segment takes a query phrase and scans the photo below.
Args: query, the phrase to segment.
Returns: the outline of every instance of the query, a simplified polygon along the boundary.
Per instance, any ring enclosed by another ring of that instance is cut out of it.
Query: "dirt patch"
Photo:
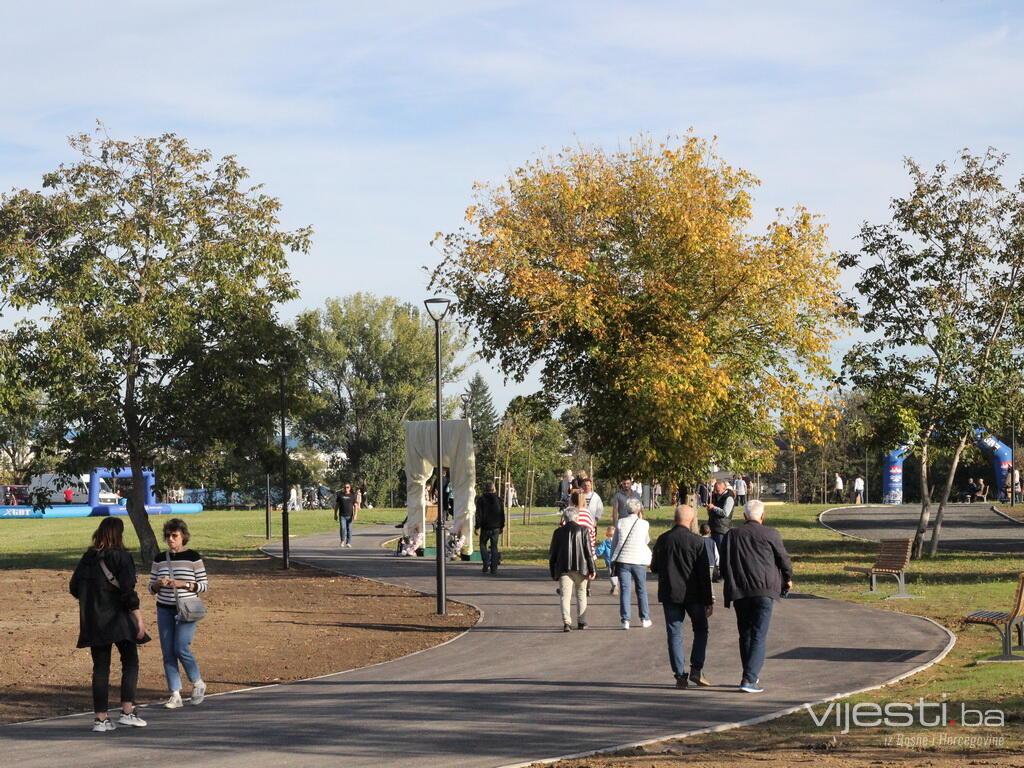
[[[447,617],[436,616],[434,598],[396,587],[297,566],[285,572],[278,561],[265,558],[237,560],[205,560],[212,580],[207,602],[211,611],[200,627],[193,646],[210,693],[257,685],[307,678],[393,659],[441,643],[476,623],[478,614],[468,606],[451,603]],[[0,722],[10,722],[90,710],[91,659],[88,649],[75,649],[78,632],[78,607],[68,592],[69,571],[36,570],[2,571],[3,588],[0,592],[0,640],[4,648],[4,664],[0,665]],[[167,696],[156,629],[154,598],[143,588],[139,590],[144,614],[155,641],[140,648],[141,671],[138,703],[153,702]],[[115,652],[112,673],[111,706],[116,705],[119,668]]]
[[[1024,524],[1024,504],[1018,503],[1012,507],[1007,504],[1000,505],[993,507],[1006,516]]]

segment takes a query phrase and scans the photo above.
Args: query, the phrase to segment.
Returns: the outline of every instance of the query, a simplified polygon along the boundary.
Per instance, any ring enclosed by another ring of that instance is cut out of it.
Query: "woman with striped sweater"
[[[190,538],[187,524],[182,519],[174,518],[167,521],[163,527],[163,534],[169,548],[154,558],[148,589],[157,596],[157,616],[164,668],[170,696],[163,706],[170,709],[182,707],[180,664],[192,685],[191,704],[201,704],[205,696],[206,686],[202,679],[198,664],[190,648],[198,623],[178,621],[176,603],[208,590],[208,579],[200,553],[186,547]]]

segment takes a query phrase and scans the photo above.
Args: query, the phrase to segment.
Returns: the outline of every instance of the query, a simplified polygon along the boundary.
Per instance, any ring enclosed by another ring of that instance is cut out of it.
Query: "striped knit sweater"
[[[208,591],[208,580],[207,573],[200,554],[192,549],[186,549],[176,553],[171,553],[171,562],[167,563],[167,552],[161,552],[152,563],[149,585],[150,592],[157,595],[157,604],[172,607],[176,606],[175,588],[158,586],[157,579],[168,576],[180,582],[186,582],[186,588],[177,587],[178,599],[184,599],[194,594]]]

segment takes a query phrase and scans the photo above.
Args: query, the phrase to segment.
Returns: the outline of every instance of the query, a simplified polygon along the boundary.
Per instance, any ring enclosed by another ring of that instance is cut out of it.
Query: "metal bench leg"
[[[876,575],[873,573],[869,573],[869,592],[873,593],[876,592]]]
[[[1024,621],[1019,620],[1016,624],[1017,636],[1018,644],[1011,649],[1014,651],[1024,651]]]
[[[891,596],[891,598],[908,599],[914,598],[915,597],[906,591],[905,574],[901,572],[895,575],[897,582],[897,592]]]

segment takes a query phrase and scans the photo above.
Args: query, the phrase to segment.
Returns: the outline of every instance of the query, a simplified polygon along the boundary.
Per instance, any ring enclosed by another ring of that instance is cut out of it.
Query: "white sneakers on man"
[[[163,706],[168,709],[174,709],[183,707],[183,703],[180,691],[174,691],[164,704]]]
[[[630,622],[626,620],[622,620],[621,623],[621,629],[626,630],[630,629]]]
[[[106,732],[116,730],[116,726],[112,720],[108,718],[102,719],[95,719],[92,728],[92,732]]]
[[[644,628],[649,628],[653,626],[653,621],[650,619],[643,619],[640,625]]]

